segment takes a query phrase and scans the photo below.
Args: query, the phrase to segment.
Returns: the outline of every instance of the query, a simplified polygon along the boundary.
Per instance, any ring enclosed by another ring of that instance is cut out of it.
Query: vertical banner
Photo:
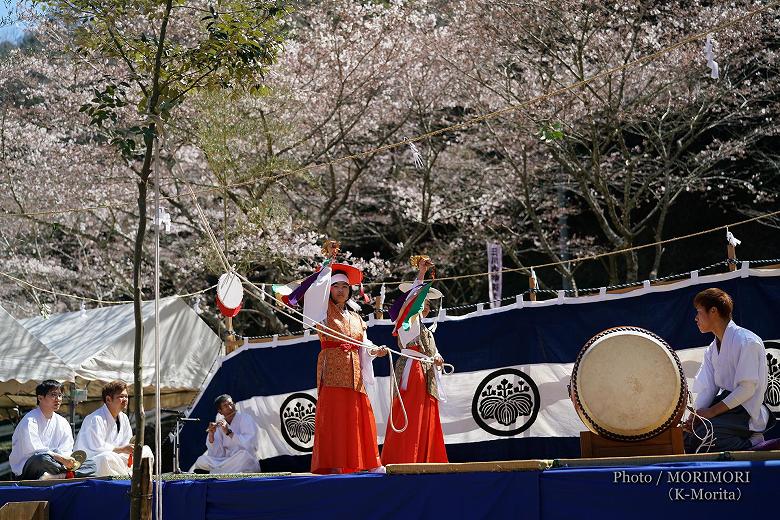
[[[494,308],[499,307],[502,293],[502,246],[496,242],[487,241],[488,272],[490,308]]]

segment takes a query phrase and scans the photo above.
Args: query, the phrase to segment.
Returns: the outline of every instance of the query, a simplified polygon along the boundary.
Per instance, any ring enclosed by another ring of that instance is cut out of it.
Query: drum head
[[[665,429],[681,409],[685,385],[680,365],[675,353],[657,336],[641,329],[627,327],[603,332],[590,341],[578,359],[573,376],[573,389],[576,393],[576,404],[580,406],[584,422],[594,431],[605,436],[625,440],[639,439],[654,435]]]

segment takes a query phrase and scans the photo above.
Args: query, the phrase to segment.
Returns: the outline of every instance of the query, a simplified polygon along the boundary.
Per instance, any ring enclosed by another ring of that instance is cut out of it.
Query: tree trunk
[[[145,152],[138,187],[139,196],[138,200],[139,218],[134,254],[134,305],[135,327],[134,372],[134,397],[136,424],[136,440],[134,448],[134,459],[131,489],[130,520],[142,520],[145,499],[142,489],[143,474],[141,470],[142,450],[144,443],[145,417],[143,406],[143,326],[141,310],[141,299],[140,280],[147,212],[146,199],[154,149],[154,142],[160,129],[153,122],[144,134]],[[149,115],[156,117],[159,113],[160,87],[160,75],[162,68],[162,59],[166,37],[167,28],[172,7],[172,0],[167,0],[161,24],[153,72],[152,88],[147,107]],[[159,164],[154,164],[154,168],[159,168]]]
[[[144,335],[142,314],[141,269],[143,254],[143,246],[146,230],[146,215],[147,211],[146,202],[148,183],[148,175],[138,182],[138,201],[139,217],[134,252],[133,282],[135,329],[133,398],[135,414],[135,443],[133,457],[133,473],[131,485],[130,519],[141,519],[143,500],[141,485],[141,474],[142,448],[144,444],[145,417],[143,406],[143,339]]]

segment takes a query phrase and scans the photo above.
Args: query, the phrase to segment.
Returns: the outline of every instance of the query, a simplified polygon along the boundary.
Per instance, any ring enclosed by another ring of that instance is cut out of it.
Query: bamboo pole
[[[226,317],[226,327],[227,331],[225,341],[225,355],[229,354],[238,348],[239,344],[236,340],[233,328],[233,317]]]
[[[140,503],[141,520],[152,520],[152,513],[153,509],[152,504],[152,478],[151,459],[145,456],[141,461],[139,468],[141,472],[140,490],[141,504]]]
[[[735,246],[729,243],[727,246],[727,254],[729,262],[728,267],[729,271],[735,271],[737,267],[736,262],[736,257]]]

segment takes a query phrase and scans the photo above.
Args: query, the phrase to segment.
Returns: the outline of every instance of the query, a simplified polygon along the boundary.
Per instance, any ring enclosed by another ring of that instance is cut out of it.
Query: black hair
[[[41,397],[46,397],[51,391],[56,390],[61,390],[63,386],[62,384],[55,380],[45,380],[36,386],[36,396]],[[42,399],[37,398],[37,404],[39,405]]]
[[[64,386],[56,380],[45,380],[36,386],[36,396],[41,396],[45,397],[53,390],[59,390]]]
[[[223,394],[219,396],[214,400],[215,409],[216,408],[218,412],[222,404],[223,403],[228,400],[232,400],[232,397],[228,394]]]

